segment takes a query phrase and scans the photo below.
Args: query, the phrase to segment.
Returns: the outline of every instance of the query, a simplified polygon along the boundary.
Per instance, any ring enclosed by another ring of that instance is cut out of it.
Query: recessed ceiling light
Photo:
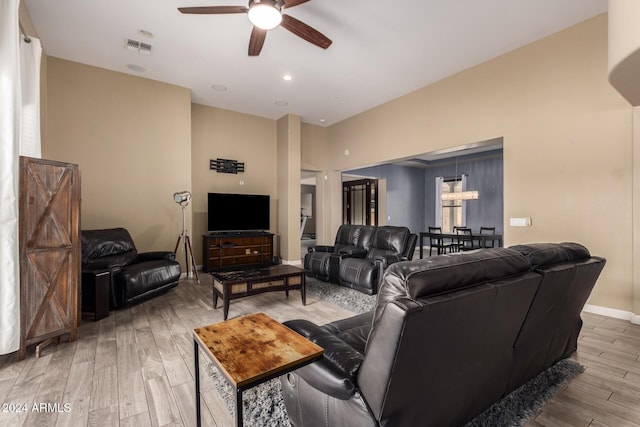
[[[275,105],[282,107],[284,107],[288,105],[288,102],[286,101],[275,101]]]
[[[320,123],[323,124],[327,123],[326,122],[326,120],[324,119],[320,119]]]
[[[214,91],[223,92],[227,91],[227,87],[223,85],[217,84],[213,84],[211,87]]]
[[[142,36],[143,37],[148,38],[152,38],[154,37],[153,33],[147,30],[141,29],[139,31],[138,29],[138,34]]]
[[[147,70],[143,67],[135,64],[126,64],[127,68],[133,71],[138,72],[144,72]]]
[[[290,74],[284,74],[282,77],[282,79],[286,81],[290,81],[293,80],[293,76]]]

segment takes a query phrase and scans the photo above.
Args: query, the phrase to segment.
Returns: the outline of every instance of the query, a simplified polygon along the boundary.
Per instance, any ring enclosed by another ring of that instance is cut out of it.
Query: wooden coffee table
[[[201,415],[199,361],[199,350],[218,367],[227,381],[236,392],[236,426],[243,426],[242,409],[242,391],[292,371],[321,358],[324,350],[312,342],[281,324],[263,313],[258,313],[194,329],[193,337],[194,341],[195,389],[197,426],[201,426]]]
[[[234,271],[212,272],[213,282],[213,307],[217,308],[218,297],[222,297],[224,309],[224,320],[227,320],[230,300],[266,292],[283,291],[287,297],[290,290],[301,290],[302,305],[306,305],[305,273],[303,269],[289,265],[272,265],[263,267]]]

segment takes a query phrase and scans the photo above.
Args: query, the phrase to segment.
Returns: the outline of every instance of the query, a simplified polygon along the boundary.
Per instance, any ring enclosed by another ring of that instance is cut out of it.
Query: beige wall
[[[316,243],[321,244],[330,244],[334,243],[335,233],[331,234],[330,208],[331,204],[330,191],[328,179],[329,158],[328,153],[329,142],[328,139],[328,128],[309,124],[302,123],[301,128],[301,169],[305,171],[316,171],[316,204],[314,213],[316,228]]]
[[[301,141],[301,126],[300,117],[292,114],[280,118],[277,122],[277,171],[278,205],[279,249],[283,264],[300,264],[300,201]]]
[[[193,200],[192,204],[194,225],[193,234],[194,255],[198,264],[202,264],[202,236],[207,230],[207,192],[222,192],[244,194],[267,194],[271,196],[271,232],[277,233],[277,185],[276,150],[277,140],[276,121],[193,103],[191,107],[192,127],[192,186]],[[209,160],[217,158],[232,159],[245,163],[245,172],[238,174],[218,173],[209,169]]]
[[[24,30],[28,35],[38,37],[38,35],[27,8],[24,1],[20,1],[19,8],[19,20],[20,24]]]
[[[614,87],[634,106],[640,105],[640,7],[639,1],[617,0],[609,0],[608,15],[609,22],[608,45],[608,58],[609,80]]]
[[[509,245],[525,242],[554,241],[578,241],[586,245],[593,253],[608,258],[607,266],[590,300],[591,304],[630,311],[632,307],[632,144],[631,107],[607,82],[607,16],[602,15],[503,56],[419,90],[337,124],[329,129],[331,168],[342,170],[497,137],[504,137],[505,244]],[[525,228],[508,227],[508,217],[532,216],[533,226]],[[343,156],[346,148],[350,150],[350,156]]]
[[[301,169],[311,171],[326,171],[329,165],[328,146],[329,148],[328,133],[328,128],[302,123],[301,126]]]
[[[182,221],[179,209],[172,198],[173,192],[189,188],[191,183],[191,143],[190,90],[183,88],[55,58],[47,57],[47,96],[46,107],[48,118],[42,157],[79,164],[82,189],[81,222],[83,229],[116,227],[121,226],[130,230],[139,251],[158,250],[173,250],[177,238],[182,228]]]

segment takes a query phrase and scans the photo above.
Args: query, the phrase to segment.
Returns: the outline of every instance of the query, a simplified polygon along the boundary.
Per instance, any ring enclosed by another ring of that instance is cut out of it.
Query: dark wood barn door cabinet
[[[24,358],[28,346],[36,344],[36,356],[43,346],[65,334],[74,341],[77,337],[79,306],[80,250],[79,232],[80,178],[77,165],[33,158],[20,157],[19,195],[19,241],[21,309],[21,341],[18,359]]]

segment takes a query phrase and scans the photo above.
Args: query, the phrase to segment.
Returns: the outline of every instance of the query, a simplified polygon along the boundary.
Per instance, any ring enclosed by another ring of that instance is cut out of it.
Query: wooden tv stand
[[[220,232],[218,233],[210,233],[203,235],[203,271],[207,272],[232,269],[236,267],[246,268],[248,266],[268,265],[273,263],[273,234],[266,232]]]

